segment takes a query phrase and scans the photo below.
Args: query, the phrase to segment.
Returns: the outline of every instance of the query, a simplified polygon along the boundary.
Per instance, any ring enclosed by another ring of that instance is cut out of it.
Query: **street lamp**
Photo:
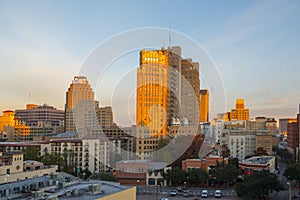
[[[288,193],[289,197],[288,199],[291,200],[291,183],[289,182],[287,182],[287,184],[289,188],[288,187],[289,191]]]

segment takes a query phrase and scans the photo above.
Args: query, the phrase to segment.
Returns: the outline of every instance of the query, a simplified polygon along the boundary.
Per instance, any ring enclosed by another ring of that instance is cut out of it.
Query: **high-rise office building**
[[[113,114],[112,107],[110,106],[100,107],[98,101],[95,101],[95,106],[97,118],[99,122],[100,127],[104,128],[108,128],[112,126],[113,124]]]
[[[209,91],[204,89],[205,90],[200,90],[200,122],[205,122],[209,121]]]
[[[75,76],[66,94],[65,115],[65,131],[67,132],[71,132],[76,131],[76,127],[75,125],[73,113],[73,109],[76,108],[77,105],[80,100],[94,100],[94,93],[86,77],[82,76]]]
[[[236,108],[231,110],[230,115],[230,120],[249,120],[249,109],[247,108],[245,108],[244,103],[244,99],[237,99],[236,102]]]
[[[170,57],[181,57],[176,53],[172,53],[173,47],[172,49],[150,50],[151,51],[142,50],[140,53],[140,65],[137,74],[137,101],[136,122],[138,126],[148,126],[151,136],[166,136],[167,125],[172,117],[177,117],[178,105],[177,101],[179,100],[173,98],[179,95],[179,88],[178,75],[180,59],[177,65],[172,66],[176,69],[171,69],[171,59],[174,63],[174,59]],[[175,75],[176,70],[177,74]]]
[[[200,85],[199,72],[199,63],[195,62],[192,62],[192,59],[182,59],[181,62],[181,75],[182,73],[181,82],[181,118],[187,119],[188,124],[196,126],[199,122],[199,101],[200,103],[199,96]]]
[[[153,50],[142,50],[140,53],[140,65],[137,70],[137,81],[136,122],[137,126],[136,135],[136,152],[143,159],[147,159],[148,154],[157,149],[158,141],[161,138],[166,137],[171,126],[197,126],[199,123],[199,90],[200,86],[199,73],[199,64],[194,62],[190,59],[181,59],[181,47],[172,47],[167,49]]]
[[[140,65],[137,70],[137,90],[136,113],[137,135],[136,143],[137,147],[136,152],[143,157],[157,148],[157,140],[167,135],[167,127],[173,117],[174,118],[179,117],[180,100],[181,96],[180,92],[181,48],[179,47],[172,47],[172,48],[156,50],[142,50],[140,53]]]

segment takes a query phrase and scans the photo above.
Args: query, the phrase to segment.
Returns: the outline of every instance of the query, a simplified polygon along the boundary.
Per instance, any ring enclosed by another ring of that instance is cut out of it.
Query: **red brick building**
[[[228,163],[228,158],[224,158],[220,156],[211,156],[213,157],[208,157],[204,159],[187,159],[183,161],[182,162],[182,170],[188,171],[190,169],[196,168],[200,168],[206,170],[208,172],[211,165],[215,166],[217,163],[218,162],[220,163],[224,161],[226,163]]]
[[[128,160],[126,161],[120,161],[116,163],[116,171],[115,173],[118,180],[122,185],[165,185],[168,183],[163,179],[162,172],[167,170],[166,166],[167,164],[168,163],[160,162],[152,162],[148,160]]]
[[[292,123],[288,123],[287,128],[287,141],[288,149],[293,155],[294,160],[296,157],[296,153],[297,149],[299,146],[299,123],[297,122],[290,122]]]

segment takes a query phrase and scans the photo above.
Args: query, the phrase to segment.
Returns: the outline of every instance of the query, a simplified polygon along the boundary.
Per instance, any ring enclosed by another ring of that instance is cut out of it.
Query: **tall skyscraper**
[[[166,136],[167,125],[172,117],[178,117],[178,109],[179,105],[178,101],[179,91],[179,84],[178,79],[181,77],[178,75],[180,60],[176,57],[180,58],[180,48],[178,47],[173,49],[149,50],[151,51],[142,50],[140,53],[140,66],[137,73],[137,99],[136,122],[138,126],[144,126],[148,127],[151,135],[154,136]],[[177,53],[173,53],[173,50],[177,50]],[[175,57],[178,61],[175,65]],[[173,63],[173,69],[170,68]]]
[[[249,120],[249,109],[247,108],[245,108],[244,103],[244,99],[237,99],[236,102],[236,108],[231,110],[230,115],[230,120]]]
[[[75,76],[66,94],[65,115],[65,131],[67,132],[71,132],[76,131],[76,127],[75,125],[73,113],[73,109],[76,108],[77,105],[80,100],[94,100],[94,93],[86,77],[82,76]]]
[[[181,75],[182,73],[181,82],[181,114],[182,114],[181,118],[187,119],[188,124],[193,125],[195,125],[199,123],[199,92],[200,88],[199,69],[199,63],[195,62],[192,62],[192,59],[182,59],[181,62]]]
[[[200,122],[205,122],[209,121],[209,91],[207,90],[200,90]]]
[[[175,125],[174,122],[179,126],[182,122],[186,125],[199,125],[199,90],[200,86],[199,73],[199,64],[194,62],[190,59],[181,59],[181,47],[172,47],[167,49],[153,50],[142,50],[140,53],[140,65],[137,70],[137,83],[136,120],[137,128],[136,132],[137,136],[136,141],[136,153],[146,160],[148,154],[157,149],[158,141],[160,138],[164,138],[168,134],[168,128]]]

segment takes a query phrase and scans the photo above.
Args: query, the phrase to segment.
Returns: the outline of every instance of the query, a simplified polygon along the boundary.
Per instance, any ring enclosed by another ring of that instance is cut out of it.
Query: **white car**
[[[207,198],[208,196],[208,191],[206,190],[202,190],[201,197],[203,198]]]
[[[221,198],[221,190],[216,190],[215,193],[215,198]]]
[[[177,190],[173,190],[170,192],[170,196],[176,196],[177,194]]]

